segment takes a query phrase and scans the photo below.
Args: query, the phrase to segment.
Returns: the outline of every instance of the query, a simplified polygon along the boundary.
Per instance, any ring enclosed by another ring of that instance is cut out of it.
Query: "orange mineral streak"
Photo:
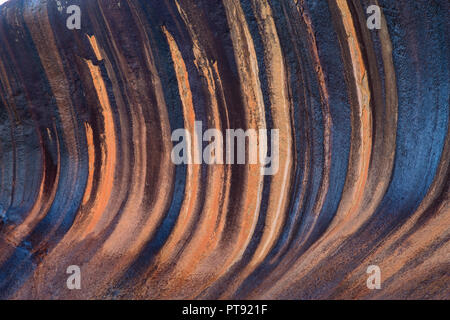
[[[57,106],[62,129],[62,136],[58,143],[62,140],[67,147],[68,156],[73,163],[80,163],[79,149],[77,138],[79,135],[78,131],[77,118],[70,94],[70,84],[67,78],[63,62],[61,58],[52,27],[50,23],[47,8],[38,3],[27,3],[24,8],[24,19],[40,58],[44,72],[48,81]],[[71,192],[76,188],[79,166],[75,165],[69,167],[67,174],[67,179],[71,182],[67,192]],[[57,229],[64,218],[64,215],[60,215],[60,220],[53,225],[53,230],[49,230],[45,239],[42,239],[42,243],[46,243],[52,236],[54,231]],[[60,210],[66,210],[70,204],[69,202]],[[61,165],[58,160],[58,167]]]
[[[192,253],[196,256],[201,256],[211,252],[218,244],[222,234],[215,229],[220,217],[224,218],[226,213],[226,208],[227,198],[225,205],[221,204],[221,200],[224,199],[224,191],[226,194],[230,187],[229,178],[226,178],[225,168],[223,164],[216,164],[208,166],[208,174],[205,186],[206,190],[210,190],[209,195],[206,199],[204,207],[202,211],[200,225],[196,232],[196,236],[192,240]],[[213,72],[209,63],[205,58],[204,62],[200,62],[197,66],[206,81],[209,95],[212,114],[210,120],[212,123],[207,127],[221,130],[221,124],[219,116],[217,100],[215,98],[215,93],[216,89],[215,85]],[[197,51],[195,54],[198,60],[202,54]],[[223,149],[221,145],[222,153],[223,155]]]
[[[335,231],[339,230],[338,225],[347,224],[342,234],[348,234],[353,231],[371,216],[379,205],[390,183],[393,169],[395,153],[395,147],[398,112],[398,102],[396,76],[392,54],[392,46],[385,18],[382,14],[381,19],[381,28],[378,33],[381,47],[385,85],[385,100],[383,105],[381,96],[377,103],[375,94],[381,95],[381,92],[376,89],[377,81],[380,87],[382,86],[377,76],[378,68],[370,57],[370,46],[367,44],[367,50],[368,70],[374,73],[372,77],[374,92],[372,92],[373,100],[372,106],[375,110],[373,116],[377,115],[379,120],[373,119],[373,125],[377,127],[371,130],[378,132],[378,136],[373,139],[370,163],[367,180],[364,187],[371,192],[365,192],[363,197],[362,204],[358,210],[357,219],[346,218],[343,214],[335,218],[329,231]],[[365,22],[360,22],[360,27],[364,33],[366,27]],[[361,37],[363,47],[366,41],[363,33]],[[387,114],[390,116],[383,118]]]
[[[259,78],[259,73],[256,54],[253,42],[240,2],[236,0],[223,2],[225,9],[232,39],[235,58],[239,74],[243,107],[246,113],[247,128],[251,128],[257,130],[266,128],[265,118],[264,105]],[[229,267],[240,259],[253,235],[259,213],[263,184],[263,176],[261,173],[262,166],[249,164],[247,170],[244,184],[240,214],[238,222],[237,234],[233,236],[236,240],[232,246],[225,253],[227,258],[217,271],[217,278],[226,272]]]
[[[47,9],[43,10],[38,4],[30,3],[24,10],[24,18],[40,57],[43,68],[45,72],[57,104],[63,130],[63,138],[66,145],[71,146],[66,149],[74,163],[79,163],[79,158],[76,137],[78,136],[76,123],[77,119],[75,112],[76,108],[72,105],[72,101],[70,95],[70,86],[68,80],[65,75],[63,63],[61,59],[52,28],[50,24]],[[78,176],[78,166],[70,166],[70,178]]]
[[[210,127],[221,131],[221,124],[218,103],[216,97],[216,90],[215,77],[212,68],[217,68],[217,61],[213,65],[207,56],[201,45],[196,31],[190,22],[188,17],[177,1],[175,1],[178,9],[188,29],[191,39],[193,43],[194,63],[203,80],[203,85],[206,86],[210,103],[210,109],[208,109],[208,130]],[[208,216],[208,224],[215,224],[219,212],[218,208],[220,208],[218,199],[221,194],[221,187],[224,169],[223,165],[219,165],[215,164],[210,166],[208,169],[209,172],[206,184],[206,189],[212,191],[214,201],[211,208],[208,203],[212,197],[208,197],[206,206],[207,210],[204,210],[203,216]],[[223,147],[219,146],[222,152],[222,157],[224,153]],[[219,162],[223,162],[222,158]]]
[[[336,216],[327,232],[322,239],[327,239],[329,244],[334,243],[335,246],[338,242],[333,239],[342,231],[341,227],[345,225],[345,233],[350,233],[370,217],[382,198],[389,184],[389,178],[392,172],[395,153],[395,143],[391,143],[396,139],[397,112],[398,104],[397,89],[395,77],[395,71],[392,56],[392,46],[384,16],[382,16],[382,27],[379,34],[380,36],[382,55],[384,66],[384,70],[386,82],[386,113],[392,115],[385,125],[386,134],[392,137],[384,141],[382,148],[384,155],[381,159],[383,171],[385,178],[378,181],[374,190],[369,194],[364,195],[366,205],[360,206],[359,219],[355,220],[343,215]],[[373,171],[369,171],[369,175],[368,179],[376,180],[375,176],[370,176],[370,174],[380,176],[380,172],[376,171],[376,166]],[[323,245],[320,240],[314,247]],[[325,245],[332,249],[333,246]]]
[[[279,237],[284,220],[289,198],[289,192],[291,181],[291,172],[293,164],[291,126],[290,106],[286,84],[286,74],[284,61],[278,36],[270,6],[266,0],[261,1],[252,1],[253,8],[259,25],[265,54],[264,59],[266,64],[270,98],[272,117],[274,128],[279,130],[279,168],[277,173],[271,177],[271,193],[270,191],[265,227],[259,244],[252,258],[236,280],[224,296],[228,295],[235,291],[238,285],[247,278],[264,259],[270,251]]]
[[[236,240],[232,245],[218,246],[224,235],[222,231],[224,227],[224,212],[219,219],[217,207],[222,197],[221,192],[215,184],[223,183],[223,169],[217,170],[221,165],[215,165],[215,172],[209,167],[206,185],[214,189],[213,196],[207,199],[200,217],[195,234],[177,261],[168,285],[179,298],[185,297],[192,298],[198,295],[212,283],[228,271],[230,266],[240,259],[252,236],[258,217],[263,181],[260,165],[247,164],[244,178],[245,185],[241,201],[237,225],[233,236]],[[243,107],[246,115],[247,127],[254,129],[265,128],[264,105],[259,81],[256,55],[252,40],[240,4],[236,1],[224,2],[229,22],[242,88]],[[193,49],[196,67],[205,79],[207,88],[210,95],[212,107],[212,127],[220,128],[218,109],[216,98],[217,84],[220,88],[219,95],[223,97],[220,81],[214,82],[214,74],[218,73],[216,64],[211,65],[196,38],[194,31],[189,30],[194,43]],[[177,69],[177,64],[183,60],[176,57],[177,50],[171,50],[175,55],[175,67],[180,88],[184,88],[187,75],[185,71]],[[206,274],[202,271],[210,268],[212,263],[219,267],[211,274]],[[195,279],[190,282],[189,289],[181,291],[175,289],[185,285],[187,281]],[[227,177],[226,183],[225,196],[229,193],[229,181]],[[169,288],[160,298],[172,295]],[[186,15],[179,6],[182,16],[187,19]],[[175,49],[175,45],[170,48]]]
[[[87,37],[96,56],[97,60],[99,60],[99,61],[103,59],[101,53],[96,39],[94,35],[91,36],[87,35]]]
[[[293,280],[301,277],[314,267],[320,259],[325,257],[345,239],[344,234],[352,233],[369,217],[360,211],[364,195],[364,191],[368,176],[372,144],[372,116],[370,108],[370,92],[364,64],[356,33],[346,0],[337,0],[337,4],[348,41],[343,42],[349,46],[353,77],[355,82],[357,101],[352,110],[354,117],[358,120],[360,129],[353,127],[352,136],[356,135],[355,140],[360,140],[357,150],[352,143],[353,163],[350,156],[349,170],[354,172],[348,175],[356,178],[346,181],[343,196],[334,220],[323,237],[309,248],[295,263],[295,268],[284,274],[274,275],[274,279],[267,280],[267,282],[277,280],[277,284],[268,292],[258,292],[261,294],[269,296],[287,287]],[[363,216],[359,219],[355,219],[359,214]],[[258,290],[255,290],[253,294],[257,294]],[[265,284],[261,284],[262,289]],[[287,263],[283,260],[282,264]]]
[[[185,250],[183,257],[190,274],[201,274],[203,269],[208,268],[220,250],[216,251],[220,241],[225,224],[226,210],[228,206],[228,198],[230,186],[230,178],[227,168],[222,164],[215,164],[208,167],[208,173],[205,185],[205,190],[211,190],[211,196],[207,197],[205,201],[198,226],[192,239]],[[198,38],[198,34],[194,27],[195,23],[191,23],[188,15],[180,6],[177,1],[178,12],[179,11],[187,27],[193,43],[193,51],[195,58],[194,63],[202,77],[204,86],[206,86],[210,103],[208,119],[208,128],[213,128],[221,131],[221,126],[219,107],[217,97],[222,98],[222,103],[226,104],[224,97],[224,93],[217,68],[217,62],[212,63],[202,46]],[[207,280],[203,278],[201,290],[203,290],[208,284]],[[198,261],[198,265],[193,270],[191,261]],[[222,157],[224,154],[223,146],[219,146],[222,150]]]
[[[90,126],[86,121],[85,126],[86,130],[86,134],[88,153],[88,159],[89,163],[88,165],[89,169],[89,173],[85,191],[82,202],[82,204],[84,207],[89,200],[91,196],[93,185],[93,178],[95,169],[94,164],[95,166],[95,148],[93,138],[92,128]]]
[[[110,10],[107,3],[99,3],[100,11],[106,23],[106,28],[110,36],[110,44],[117,62],[118,71],[108,70],[115,73],[124,80],[124,98],[131,107],[132,135],[130,141],[133,145],[133,162],[130,169],[130,185],[126,202],[120,210],[120,216],[115,225],[114,230],[104,243],[96,258],[101,260],[103,255],[112,256],[121,268],[130,263],[142,249],[152,236],[163,218],[170,200],[174,172],[170,157],[171,146],[169,121],[163,91],[150,46],[152,42],[143,25],[140,11],[136,9],[134,3],[128,2],[131,18],[130,22],[137,27],[136,37],[141,38],[140,45],[136,50],[140,51],[143,58],[139,63],[139,68],[132,69],[131,58],[124,54],[123,42],[117,34],[113,31],[115,27],[113,19],[109,14]],[[147,170],[152,161],[158,161],[159,167],[158,172],[152,172],[156,178],[151,183],[159,186],[158,196],[154,196],[154,201],[147,203],[146,187],[149,183],[148,175],[152,173]],[[159,122],[159,128],[153,132],[158,136],[149,137],[148,133],[151,128],[146,122],[145,113],[157,114]],[[159,139],[161,157],[151,158],[151,148],[150,139]],[[153,101],[153,105],[149,105],[149,101]],[[153,93],[151,98],[149,91]]]
[[[177,254],[181,246],[186,243],[186,239],[192,229],[196,214],[196,207],[198,203],[198,192],[200,184],[200,164],[192,164],[196,150],[199,146],[193,143],[195,136],[195,130],[194,126],[195,120],[195,114],[191,91],[186,67],[175,40],[165,27],[162,28],[168,42],[173,62],[178,83],[178,87],[183,109],[184,119],[184,123],[186,130],[190,133],[191,140],[188,144],[191,162],[187,167],[187,172],[185,193],[183,202],[176,225],[167,242],[161,250],[157,258],[157,264],[161,266],[170,261],[175,253]]]
[[[184,285],[192,276],[194,272],[208,264],[208,257],[218,245],[225,220],[226,201],[221,205],[222,199],[227,197],[229,189],[229,177],[225,177],[224,165],[216,164],[209,167],[205,186],[206,190],[211,190],[212,197],[207,197],[197,224],[193,229],[192,221],[186,228],[186,218],[177,223],[176,234],[181,234],[183,230],[186,235],[193,233],[192,237],[183,250],[182,255],[177,258],[177,264],[172,272],[177,275],[170,283],[170,288],[176,288]],[[194,44],[193,52],[196,58],[194,62],[198,70],[204,78],[209,95],[212,115],[209,119],[208,128],[214,128],[220,130],[221,124],[219,116],[218,103],[216,97],[216,90],[222,88],[216,88],[213,69],[217,71],[217,64],[212,66],[196,37],[195,31],[190,26],[189,31]],[[185,125],[189,131],[193,130],[193,123],[187,123],[194,120],[194,112],[191,93],[185,65],[175,41],[168,31],[164,28],[163,30],[168,40],[174,62],[183,108],[187,121]],[[191,198],[190,192],[199,192],[190,186],[188,181],[186,200]],[[188,171],[191,166],[195,167],[195,178],[199,181],[199,165],[190,165]],[[185,12],[178,6],[179,10],[189,27]],[[174,240],[172,236],[165,247],[170,248]],[[219,230],[215,228],[220,219]],[[200,184],[196,181],[195,188]]]
[[[104,119],[104,130],[103,141],[101,145],[101,166],[99,170],[99,181],[98,188],[95,199],[89,214],[89,221],[82,236],[84,237],[92,232],[102,215],[107,205],[112,193],[114,182],[114,177],[116,162],[116,137],[112,112],[105,84],[98,66],[94,66],[90,60],[85,60],[90,71],[99,102],[100,111]],[[94,155],[93,146],[92,136],[92,130],[86,127],[89,149],[89,163],[90,167],[89,174],[90,179],[93,174],[93,157]],[[84,200],[89,192],[88,188],[85,193]]]
[[[290,106],[286,84],[286,74],[283,56],[279,39],[270,6],[266,0],[260,1],[252,1],[257,19],[257,21],[262,31],[262,39],[265,50],[265,54],[264,58],[267,68],[273,126],[279,130],[279,168],[277,173],[272,176],[271,187],[266,222],[261,241],[252,260],[249,264],[252,269],[258,265],[268,253],[278,238],[285,219],[285,214],[289,199],[289,191],[291,183],[292,157],[292,132],[290,110]]]
[[[111,56],[105,59],[109,77],[113,79],[121,79],[124,83],[124,94],[118,86],[113,87],[115,96],[123,97],[123,101],[119,99],[123,109],[123,104],[129,104],[133,111],[130,112],[131,118],[131,127],[129,139],[130,143],[140,148],[133,148],[133,163],[126,169],[129,173],[130,179],[128,194],[129,196],[119,212],[118,208],[110,213],[120,216],[114,229],[108,239],[104,242],[95,259],[101,260],[105,255],[118,257],[124,254],[125,252],[129,254],[129,259],[124,258],[120,261],[122,266],[128,263],[141,247],[143,243],[142,234],[138,232],[149,226],[144,220],[148,217],[145,210],[142,206],[145,188],[145,180],[147,176],[147,172],[145,169],[147,165],[147,142],[146,127],[143,112],[144,99],[139,94],[141,84],[145,78],[144,74],[148,69],[132,72],[129,65],[123,50],[120,46],[121,42],[115,36],[113,21],[106,15],[107,11],[106,4],[99,4],[99,8],[104,20],[112,51]],[[114,70],[108,60],[115,56],[118,69]],[[154,213],[159,216],[162,212],[158,210]],[[161,189],[165,189],[165,183],[161,183]],[[165,167],[162,165],[160,170],[164,172]],[[149,231],[145,237],[152,236]],[[131,160],[127,152],[127,158]],[[160,181],[154,181],[155,185]],[[141,29],[138,34],[141,35]],[[111,202],[115,200],[112,197]],[[125,80],[129,75],[129,79]],[[105,216],[109,213],[105,212]]]

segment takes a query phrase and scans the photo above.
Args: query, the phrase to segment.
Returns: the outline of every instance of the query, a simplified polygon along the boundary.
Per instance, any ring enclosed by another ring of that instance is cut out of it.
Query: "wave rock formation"
[[[0,7],[0,299],[377,299],[450,298],[449,103],[449,2],[442,0],[87,0],[11,0]],[[279,171],[273,176],[260,175],[260,164],[173,164],[171,132],[180,127],[192,131],[195,121],[202,121],[205,128],[279,129]],[[381,29],[368,30],[366,9],[372,4],[381,7]],[[66,285],[68,266],[81,267],[81,290],[69,290]],[[81,29],[68,29],[67,1],[80,7]],[[369,290],[366,284],[370,264],[381,269],[381,290]]]

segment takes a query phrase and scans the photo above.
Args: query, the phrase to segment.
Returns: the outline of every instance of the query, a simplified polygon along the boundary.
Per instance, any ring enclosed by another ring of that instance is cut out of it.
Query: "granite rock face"
[[[423,298],[448,299],[450,254],[449,155],[449,3],[445,0],[84,0],[62,1],[42,0],[11,0],[0,7],[0,298],[5,299],[219,299],[402,299]],[[203,122],[203,129],[277,129],[279,134],[278,172],[273,175],[260,175],[261,164],[174,164],[171,158],[173,131],[182,127],[193,134],[196,120]],[[81,290],[68,290],[66,269],[73,264],[81,268]],[[371,291],[366,284],[368,266],[377,265],[381,271],[381,289]],[[368,7],[375,4],[381,8],[380,29],[367,28]],[[68,29],[68,5],[80,7],[80,28]]]

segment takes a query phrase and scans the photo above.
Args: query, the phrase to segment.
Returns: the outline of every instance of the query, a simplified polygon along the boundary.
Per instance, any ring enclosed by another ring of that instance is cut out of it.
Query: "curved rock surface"
[[[0,299],[372,299],[450,298],[449,111],[449,3],[445,0],[115,0],[69,1],[35,0],[10,0],[0,8]],[[194,130],[195,121],[202,121],[204,128],[279,129],[279,169],[275,175],[260,175],[261,164],[173,164],[171,133],[176,129]],[[382,9],[380,30],[368,30],[366,8],[377,3]],[[81,8],[81,29],[69,30],[66,26],[68,2]],[[68,290],[66,268],[71,265],[81,266],[81,290]],[[382,283],[380,290],[369,290],[366,285],[369,265],[380,266]]]

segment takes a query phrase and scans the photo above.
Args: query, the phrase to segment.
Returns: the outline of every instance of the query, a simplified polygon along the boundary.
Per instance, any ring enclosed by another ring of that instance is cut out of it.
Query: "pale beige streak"
[[[308,37],[310,52],[312,56],[319,86],[324,129],[323,136],[323,150],[324,154],[323,171],[320,187],[314,203],[314,206],[311,213],[312,219],[304,236],[302,242],[296,246],[300,248],[304,242],[308,240],[310,235],[315,229],[315,225],[318,219],[327,195],[330,181],[329,178],[331,167],[331,135],[332,121],[329,106],[329,96],[324,74],[319,56],[318,48],[315,37],[314,31],[310,17],[304,10],[300,10],[299,5],[304,6],[304,0],[300,4],[296,2],[298,12],[301,16],[305,24]],[[305,183],[307,182],[308,172],[308,165],[310,157],[310,149],[308,148],[305,154],[305,164],[304,177],[302,183],[302,192],[300,196],[301,200],[305,195]],[[297,254],[296,250],[291,250],[288,254],[287,258],[289,259]],[[276,261],[279,257],[280,252],[272,258],[272,261]]]
[[[181,256],[177,257],[176,265],[174,269],[163,278],[169,278],[168,283],[169,290],[164,291],[163,297],[168,297],[172,295],[171,291],[175,291],[179,288],[185,286],[185,282],[189,280],[196,269],[202,268],[202,265],[208,265],[208,257],[218,245],[225,222],[225,215],[227,207],[229,188],[229,179],[222,164],[208,165],[208,174],[204,189],[211,190],[205,200],[198,224],[194,226],[186,223],[184,206],[180,213],[181,220],[177,224],[168,242],[162,250],[162,254],[169,250],[174,254],[178,251],[173,248],[183,232],[186,236],[193,231],[192,239],[186,245]],[[218,76],[217,63],[211,64],[199,42],[197,35],[190,22],[188,16],[176,1],[177,7],[185,22],[193,43],[194,63],[204,79],[209,95],[211,117],[208,122],[208,128],[221,129],[221,124],[218,104],[216,96],[216,89],[223,93],[220,84],[218,89],[213,77]],[[165,28],[163,30],[167,37],[175,67],[181,99],[185,116],[185,124],[193,138],[194,122],[194,111],[187,70],[175,40]],[[199,182],[196,182],[195,187],[190,186],[189,173],[185,198],[199,192]],[[196,181],[199,177],[198,173],[199,167],[191,164],[188,169],[193,165],[196,170]],[[207,286],[209,282],[203,281],[202,287]],[[160,277],[157,272],[152,277]],[[172,278],[172,274],[177,275]]]
[[[133,166],[133,183],[124,209],[115,229],[102,247],[101,254],[120,256],[126,254],[130,259],[141,251],[143,247],[156,231],[170,203],[170,191],[172,187],[174,172],[174,166],[169,158],[172,147],[170,128],[166,106],[161,82],[158,75],[150,45],[150,40],[142,25],[141,13],[136,9],[133,3],[129,2],[130,9],[138,27],[138,32],[143,41],[143,52],[147,69],[138,74],[129,69],[126,59],[118,49],[115,41],[111,41],[118,57],[121,73],[130,76],[126,90],[128,96],[133,105],[132,117],[133,121],[133,144],[140,147],[135,149],[135,162]],[[159,186],[160,192],[149,208],[143,207],[144,192],[147,175],[147,159],[148,155],[147,140],[154,137],[147,137],[145,119],[143,114],[145,105],[150,100],[145,96],[146,89],[149,85],[153,86],[156,99],[156,107],[160,120],[162,145],[160,166],[158,170],[158,180],[151,182]],[[150,84],[145,82],[145,72],[150,73],[151,80]],[[111,30],[112,25],[105,19],[109,33],[114,34]],[[103,15],[102,3],[100,7]]]
[[[79,158],[76,137],[78,136],[76,118],[71,98],[69,94],[70,90],[70,86],[65,74],[63,63],[60,56],[49,20],[48,13],[46,9],[46,2],[38,4],[30,4],[25,6],[24,13],[24,19],[37,50],[45,73],[48,80],[57,105],[62,126],[63,135],[62,139],[67,146],[68,157],[72,160],[72,163],[79,163]],[[68,178],[71,182],[71,186],[67,186],[67,190],[74,190],[76,186],[78,173],[78,165],[70,165],[68,173]],[[54,228],[59,227],[59,221],[54,223]],[[48,237],[53,234],[50,230]],[[60,220],[65,219],[62,215]]]
[[[252,128],[257,130],[266,128],[264,105],[259,78],[259,72],[256,54],[252,38],[250,33],[239,1],[235,0],[223,1],[225,9],[232,39],[235,58],[241,85],[241,91],[243,103],[246,113],[246,120],[248,128]],[[253,165],[249,164],[243,190],[240,219],[238,233],[234,236],[235,242],[230,246],[230,251],[226,253],[227,258],[217,273],[217,277],[226,272],[229,267],[240,259],[253,235],[254,229],[257,223],[261,200],[263,183],[263,177],[261,174],[261,165]]]
[[[270,5],[266,0],[252,1],[255,13],[261,31],[261,36],[264,47],[264,59],[266,66],[273,123],[274,129],[279,129],[279,169],[277,173],[271,177],[271,189],[268,201],[267,215],[261,239],[252,258],[244,269],[234,283],[224,295],[230,294],[264,259],[279,237],[286,216],[286,212],[289,200],[289,190],[291,182],[292,158],[292,146],[290,106],[286,84],[286,74],[284,60]]]
[[[336,2],[342,18],[343,25],[347,38],[348,49],[350,54],[358,104],[352,108],[352,112],[359,122],[359,129],[352,125],[352,139],[347,177],[341,201],[332,226],[342,219],[350,220],[358,214],[362,201],[367,180],[372,144],[372,114],[370,108],[370,92],[367,73],[358,40],[351,13],[346,0],[337,0]]]
[[[346,34],[348,47],[350,54],[352,70],[356,88],[357,102],[353,107],[354,118],[358,120],[360,129],[352,128],[352,142],[351,153],[355,162],[349,161],[349,169],[348,176],[353,177],[347,179],[342,198],[335,218],[336,220],[323,236],[308,250],[288,273],[281,275],[281,279],[270,289],[261,294],[268,297],[273,297],[289,286],[290,282],[311,270],[319,261],[335,249],[346,237],[357,229],[357,228],[371,216],[359,211],[364,197],[364,192],[368,175],[372,144],[372,116],[370,108],[370,91],[365,66],[352,17],[346,0],[337,0],[336,4],[340,13],[342,23]],[[353,147],[357,141],[358,148]]]
[[[180,291],[177,297],[194,297],[225,273],[231,265],[240,259],[253,235],[254,228],[258,219],[263,182],[263,177],[261,173],[261,164],[247,164],[247,171],[243,177],[244,183],[241,206],[239,212],[238,227],[231,238],[235,240],[225,247],[221,246],[219,251],[209,251],[211,255],[204,263],[200,263],[200,256],[193,252],[186,256],[191,258],[188,262],[190,268],[183,268],[175,272],[176,277],[171,279],[171,283],[181,284],[185,281],[186,277],[197,270],[196,274],[205,274],[202,270],[206,269],[209,260],[209,271],[212,262],[219,267],[211,275],[204,276],[195,283],[191,282],[189,286],[194,288]],[[242,100],[248,127],[256,130],[265,128],[264,105],[258,75],[257,59],[253,44],[239,1],[224,1],[232,40],[241,85]],[[206,217],[200,227],[201,231],[193,240],[192,250],[202,245],[211,246],[205,241],[209,238],[207,233],[213,230],[217,217],[217,213],[211,218]],[[194,54],[197,54],[197,64],[201,58],[199,47],[194,48]],[[212,207],[217,200],[207,200],[207,206]],[[210,77],[210,68],[205,68],[206,74]],[[218,240],[213,240],[210,244],[214,247]],[[223,233],[217,235],[223,237]],[[213,177],[216,179],[221,177]]]
[[[156,264],[158,267],[170,262],[174,254],[177,254],[179,246],[183,245],[193,225],[196,215],[196,208],[198,204],[198,196],[200,185],[200,165],[191,163],[199,146],[193,143],[195,138],[195,113],[194,108],[187,70],[180,51],[172,35],[163,26],[163,31],[168,42],[178,83],[178,88],[183,110],[185,129],[189,132],[191,139],[188,143],[190,163],[187,165],[187,169],[185,193],[183,203],[178,216],[177,222],[166,243],[156,257]]]
[[[265,0],[257,2],[253,0],[256,10],[256,15],[258,23],[262,30],[262,39],[265,50],[264,58],[266,65],[268,76],[268,80],[272,117],[274,128],[278,130],[280,135],[279,150],[279,169],[278,173],[272,176],[266,223],[261,241],[250,264],[256,266],[265,256],[278,238],[280,231],[285,219],[285,215],[289,199],[289,190],[291,183],[292,157],[292,134],[290,107],[286,84],[286,74],[284,60],[277,32],[269,3]]]
[[[224,165],[220,164],[208,165],[208,174],[205,186],[205,190],[210,190],[210,196],[206,197],[198,227],[196,228],[194,236],[186,249],[188,265],[193,266],[188,262],[198,260],[200,256],[204,255],[209,251],[216,247],[221,235],[215,228],[220,217],[224,221],[227,199],[225,199],[224,205],[220,206],[220,202],[228,191],[229,187],[229,178],[225,177],[225,170]],[[196,31],[190,22],[187,14],[176,0],[177,8],[181,15],[186,25],[193,43],[194,63],[198,71],[202,75],[207,88],[210,105],[209,111],[210,115],[208,123],[208,129],[213,128],[217,130],[221,130],[221,125],[218,102],[216,96],[216,91],[221,89],[216,87],[213,68],[218,67],[211,63],[201,45]],[[224,151],[221,145],[222,155],[224,155]]]

